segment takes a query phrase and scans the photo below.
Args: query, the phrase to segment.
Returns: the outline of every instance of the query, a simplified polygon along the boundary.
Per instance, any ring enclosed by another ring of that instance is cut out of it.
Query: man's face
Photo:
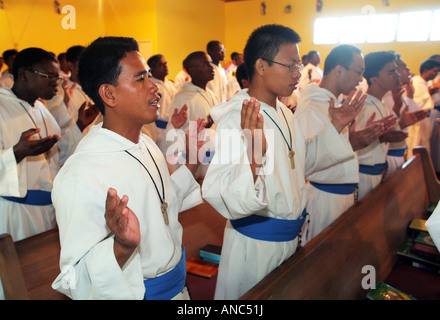
[[[440,67],[434,67],[434,68],[427,71],[426,70],[427,76],[425,79],[428,80],[426,81],[433,80],[435,78],[440,71]]]
[[[215,48],[209,51],[209,55],[211,56],[212,60],[217,61],[223,61],[225,58],[225,52],[224,45],[221,43],[216,43]]]
[[[347,95],[358,86],[360,82],[362,82],[365,69],[365,64],[362,55],[358,53],[353,53],[353,61],[348,69],[342,68],[343,72],[342,76],[340,80],[340,90],[342,94]]]
[[[402,85],[403,84],[409,84],[411,78],[411,74],[410,70],[407,66],[405,62],[400,59],[396,61],[397,67],[397,71],[399,72]]]
[[[396,90],[400,88],[401,86],[400,75],[398,71],[396,62],[392,61],[385,65],[380,71],[378,77],[376,77],[378,85],[383,89],[387,91],[390,90]]]
[[[206,82],[210,81],[214,79],[214,69],[211,63],[210,55],[206,54],[202,56],[195,61],[191,71],[191,75],[194,80],[202,82]]]
[[[59,79],[59,67],[57,63],[53,61],[49,60],[45,60],[35,65],[32,70],[25,70],[26,78],[27,90],[34,96],[45,100],[49,100],[55,96],[57,92],[57,86]]]
[[[169,71],[165,57],[161,57],[159,61],[157,62],[155,68],[153,69],[152,67],[151,71],[154,77],[160,79],[161,79],[167,76],[169,72]]]
[[[290,96],[295,89],[301,75],[299,68],[293,68],[293,70],[285,66],[275,63],[270,64],[264,60],[264,63],[267,63],[268,68],[264,75],[264,83],[267,89],[272,95],[279,96]],[[281,44],[277,55],[274,57],[273,61],[288,65],[297,65],[301,63],[298,47],[296,43],[284,43],[286,44]]]
[[[160,106],[158,104],[159,99],[158,88],[148,77],[148,69],[147,64],[142,56],[139,52],[128,52],[125,57],[119,62],[122,69],[118,79],[117,85],[114,88],[113,97],[114,95],[116,110],[121,120],[134,125],[141,125],[153,122],[157,119]]]

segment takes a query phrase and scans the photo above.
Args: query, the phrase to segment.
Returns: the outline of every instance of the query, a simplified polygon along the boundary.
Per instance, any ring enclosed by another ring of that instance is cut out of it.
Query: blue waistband
[[[383,173],[388,167],[388,163],[386,162],[382,164],[377,164],[373,166],[364,165],[360,165],[359,168],[359,172],[364,174],[373,175],[379,175]]]
[[[403,157],[405,153],[406,149],[407,148],[402,148],[400,149],[389,149],[387,154],[388,156],[399,157]]]
[[[22,204],[38,206],[44,206],[52,204],[51,196],[51,192],[47,191],[37,190],[28,190],[26,196],[23,198],[2,196],[2,198],[6,199],[6,200]]]
[[[168,122],[169,121],[166,121],[158,119],[158,120],[155,121],[155,123],[157,127],[162,129],[166,129]]]
[[[309,181],[316,188],[322,191],[324,191],[330,193],[344,195],[348,195],[354,193],[358,185],[357,183],[343,184],[322,184]]]
[[[438,106],[434,106],[434,110],[435,109],[439,111],[440,111],[440,105],[436,105]]]
[[[149,279],[144,280],[145,291],[144,300],[170,300],[178,294],[184,289],[186,281],[186,268],[185,247],[182,252],[182,256],[180,261],[175,268],[168,272],[162,275],[155,278]]]
[[[294,240],[298,235],[305,221],[306,214],[306,210],[304,209],[300,217],[295,220],[290,220],[278,219],[260,216],[255,214],[241,219],[230,220],[231,224],[237,231],[246,236],[254,239],[275,242],[282,242]]]

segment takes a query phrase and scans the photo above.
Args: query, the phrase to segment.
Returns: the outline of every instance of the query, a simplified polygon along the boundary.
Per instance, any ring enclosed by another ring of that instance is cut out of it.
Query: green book
[[[413,297],[389,285],[382,282],[379,282],[376,286],[376,288],[367,293],[367,298],[371,300],[418,300]]]

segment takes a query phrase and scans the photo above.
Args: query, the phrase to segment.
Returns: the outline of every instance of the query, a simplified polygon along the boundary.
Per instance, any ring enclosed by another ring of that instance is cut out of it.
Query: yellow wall
[[[258,26],[269,23],[280,23],[295,29],[303,38],[299,48],[303,54],[312,49],[318,50],[324,59],[333,46],[325,45],[313,45],[313,20],[317,17],[359,14],[363,6],[368,4],[375,6],[377,12],[396,12],[440,7],[439,0],[389,0],[390,6],[384,7],[381,0],[323,0],[323,11],[319,13],[315,11],[316,0],[299,1],[291,0],[266,0],[266,15],[260,15],[260,4],[263,0],[251,0],[225,3],[219,0],[58,0],[62,6],[73,5],[76,10],[76,30],[63,30],[61,23],[64,15],[55,14],[52,0],[3,0],[6,9],[0,11],[0,29],[2,33],[0,40],[0,52],[14,47],[20,50],[30,46],[39,46],[57,54],[64,51],[70,46],[79,44],[86,45],[99,36],[108,35],[132,36],[138,40],[152,40],[152,53],[164,53],[168,62],[172,79],[182,67],[182,60],[192,51],[205,50],[208,40],[220,40],[225,44],[227,61],[233,51],[241,52],[250,33]],[[416,74],[420,62],[431,54],[440,53],[440,42],[420,43],[361,44],[364,54],[372,51],[393,49],[403,54],[403,58]],[[283,13],[283,9],[288,3],[293,7],[290,14]]]
[[[86,44],[105,32],[105,27],[99,5],[104,0],[71,0],[67,3],[63,0],[59,0],[62,6],[68,4],[75,6],[76,12],[76,29],[69,29],[67,30],[62,27],[62,20],[65,15],[55,13],[53,1],[49,0],[2,0],[6,9],[0,10],[0,28],[2,35],[0,38],[0,53],[8,49],[15,48],[19,50],[32,46],[41,47],[57,54],[66,50],[69,46],[79,44]]]
[[[440,9],[440,2],[436,0],[389,0],[389,6],[385,7],[380,0],[359,0],[355,1],[341,0],[323,0],[323,8],[319,14],[316,10],[316,0],[305,1],[283,0],[263,0],[266,4],[266,15],[260,15],[260,6],[261,0],[251,0],[240,2],[230,2],[226,4],[225,36],[227,46],[233,51],[242,51],[248,35],[257,27],[262,24],[275,23],[283,24],[292,28],[299,33],[302,39],[300,46],[300,53],[305,54],[311,50],[318,50],[322,58],[321,68],[325,58],[334,45],[313,45],[313,22],[315,18],[328,16],[359,15],[364,5],[373,5],[378,13],[395,13],[423,9]],[[440,53],[440,42],[431,42],[394,43],[380,44],[358,44],[365,54],[373,51],[384,50],[394,50],[402,54],[403,58],[414,73],[418,75],[419,63],[431,55]],[[283,13],[283,9],[288,4],[292,5],[292,9],[290,14]]]

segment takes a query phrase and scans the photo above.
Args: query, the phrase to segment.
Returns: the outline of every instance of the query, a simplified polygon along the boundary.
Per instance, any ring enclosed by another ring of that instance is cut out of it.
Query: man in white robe
[[[207,45],[207,52],[211,59],[211,63],[213,67],[214,73],[214,78],[208,82],[207,86],[210,90],[214,92],[219,102],[225,102],[227,99],[227,83],[228,81],[224,70],[221,63],[225,58],[225,52],[224,45],[219,41],[210,41]]]
[[[191,77],[191,81],[184,83],[182,87],[173,98],[170,108],[170,116],[181,112],[186,108],[187,119],[180,128],[176,128],[170,120],[167,126],[164,139],[160,140],[158,145],[166,157],[174,157],[175,153],[184,152],[184,147],[181,143],[179,146],[180,137],[184,131],[188,130],[191,122],[199,119],[204,119],[207,124],[210,121],[209,114],[212,107],[218,103],[217,96],[207,87],[207,83],[213,79],[213,69],[210,58],[205,52],[201,51],[191,53],[187,56],[184,62],[184,66]],[[203,176],[206,171],[207,162],[201,166],[198,176]],[[177,168],[180,163],[172,163],[172,167]],[[210,139],[214,139],[213,133]],[[177,142],[174,141],[177,137]]]
[[[417,122],[426,118],[429,114],[429,110],[424,110],[412,99],[413,93],[412,86],[410,82],[411,76],[410,70],[402,59],[400,55],[396,53],[397,58],[396,62],[402,85],[400,88],[388,91],[384,96],[382,101],[389,113],[394,115],[399,118],[398,125],[403,131],[408,132],[408,138],[400,142],[390,143],[387,158],[388,168],[385,174],[385,178],[392,174],[396,170],[403,165],[408,145],[411,145],[411,151],[414,146],[411,139],[410,128]]]
[[[439,89],[431,88],[429,87],[428,82],[436,77],[440,70],[440,61],[428,59],[423,62],[420,67],[420,75],[414,76],[412,79],[412,83],[414,87],[414,101],[418,104],[425,110],[432,110],[434,107],[434,100],[431,96]],[[427,118],[414,125],[414,144],[418,146],[424,146],[430,155],[430,144],[433,125],[430,118]],[[410,150],[410,156],[412,156],[412,150]]]
[[[1,71],[0,80],[0,87],[12,88],[13,84],[14,84],[13,69],[13,63],[15,58],[18,53],[16,49],[10,49],[3,52],[2,57],[4,62],[8,68],[2,72]]]
[[[307,203],[306,208],[309,215],[309,221],[304,225],[302,233],[302,245],[308,242],[355,203],[355,192],[359,182],[359,169],[357,157],[354,151],[369,144],[383,133],[383,124],[379,122],[373,124],[367,123],[368,127],[356,132],[354,123],[350,128],[346,127],[339,135],[334,143],[344,145],[351,151],[351,158],[312,173],[306,177],[307,181]],[[332,50],[326,58],[323,77],[320,84],[312,83],[301,91],[300,101],[295,114],[302,134],[306,140],[311,139],[331,123],[331,119],[328,109],[329,100],[334,99],[336,108],[342,104],[337,100],[341,94],[347,96],[346,103],[354,97],[354,89],[362,80],[362,76],[365,69],[365,63],[360,49],[351,45],[340,45]]]
[[[400,88],[401,84],[400,79],[400,75],[397,70],[396,57],[394,53],[387,51],[371,52],[365,56],[365,71],[364,76],[368,83],[367,97],[364,107],[356,118],[356,124],[361,127],[365,125],[370,118],[374,115],[374,120],[384,119],[388,117],[397,122],[397,117],[389,113],[382,102],[383,96],[390,90],[395,90]],[[388,165],[386,160],[390,142],[400,142],[407,138],[407,133],[397,127],[385,130],[382,135],[368,146],[357,151],[359,162],[360,180],[358,198],[361,199],[378,185],[382,180]]]
[[[431,157],[433,164],[435,170],[438,176],[440,176],[440,137],[438,133],[439,131],[439,125],[436,119],[440,117],[440,73],[437,73],[437,75],[435,78],[428,82],[428,84],[431,89],[432,96],[434,104],[434,107],[431,112],[430,117],[432,128],[431,139],[430,143]],[[433,59],[440,62],[440,54],[435,54],[428,59]]]
[[[54,184],[53,199],[59,226],[61,247],[60,266],[61,272],[53,284],[54,288],[74,299],[182,299],[189,298],[185,286],[186,269],[182,243],[182,228],[178,221],[178,213],[202,202],[200,188],[193,176],[199,164],[188,163],[170,176],[163,155],[151,139],[141,133],[142,125],[157,120],[159,105],[158,87],[148,78],[149,70],[134,38],[104,37],[96,40],[84,51],[79,68],[80,81],[85,91],[95,102],[104,116],[104,123],[92,127],[89,133],[82,139],[73,155],[68,159],[56,178]],[[204,124],[199,122],[197,130]]]
[[[0,196],[0,233],[9,233],[15,242],[56,227],[54,208],[50,199],[53,180],[59,169],[59,156],[58,147],[53,145],[59,140],[60,129],[56,121],[47,109],[37,98],[49,99],[55,95],[59,76],[58,66],[55,59],[46,51],[36,48],[23,49],[17,56],[13,72],[15,80],[12,89],[6,88],[0,88],[0,124],[1,157],[0,174],[1,179]]]
[[[323,72],[319,65],[321,61],[320,55],[318,51],[313,50],[308,53],[308,64],[302,69],[301,73],[301,77],[299,83],[299,92],[304,88],[311,83],[317,83],[319,84],[323,76]]]
[[[167,125],[170,120],[170,109],[171,103],[177,91],[173,82],[167,78],[169,72],[167,62],[165,58],[162,54],[152,55],[148,60],[147,63],[150,68],[151,72],[151,79],[159,88],[160,101],[159,118],[155,122],[157,127],[156,134],[156,139],[158,145],[160,140],[164,137],[165,130]]]
[[[250,81],[249,90],[242,90],[226,103],[218,105],[211,109],[211,115],[216,125],[216,151],[202,185],[203,196],[218,212],[228,219],[225,231],[215,295],[215,299],[237,299],[294,253],[298,244],[298,234],[305,219],[306,194],[305,189],[305,174],[336,162],[352,157],[350,148],[333,143],[344,126],[354,118],[360,107],[349,106],[351,119],[341,119],[341,114],[329,104],[336,125],[329,125],[320,132],[319,137],[306,141],[302,135],[292,112],[279,102],[277,96],[288,96],[294,90],[300,76],[299,68],[301,62],[298,49],[299,35],[291,29],[278,25],[268,25],[256,29],[249,38],[244,51],[244,58]],[[276,226],[272,231],[267,225]],[[270,45],[263,39],[271,39]],[[330,153],[337,157],[328,157]]]
[[[79,142],[88,131],[92,123],[102,120],[99,111],[90,98],[86,95],[82,89],[78,79],[78,64],[80,56],[84,49],[84,46],[71,46],[66,53],[66,59],[70,72],[69,78],[65,78],[59,85],[57,95],[51,99],[44,101],[45,104],[57,121],[61,129],[61,137],[59,142],[60,158],[60,165],[63,165],[66,160],[75,150]]]

